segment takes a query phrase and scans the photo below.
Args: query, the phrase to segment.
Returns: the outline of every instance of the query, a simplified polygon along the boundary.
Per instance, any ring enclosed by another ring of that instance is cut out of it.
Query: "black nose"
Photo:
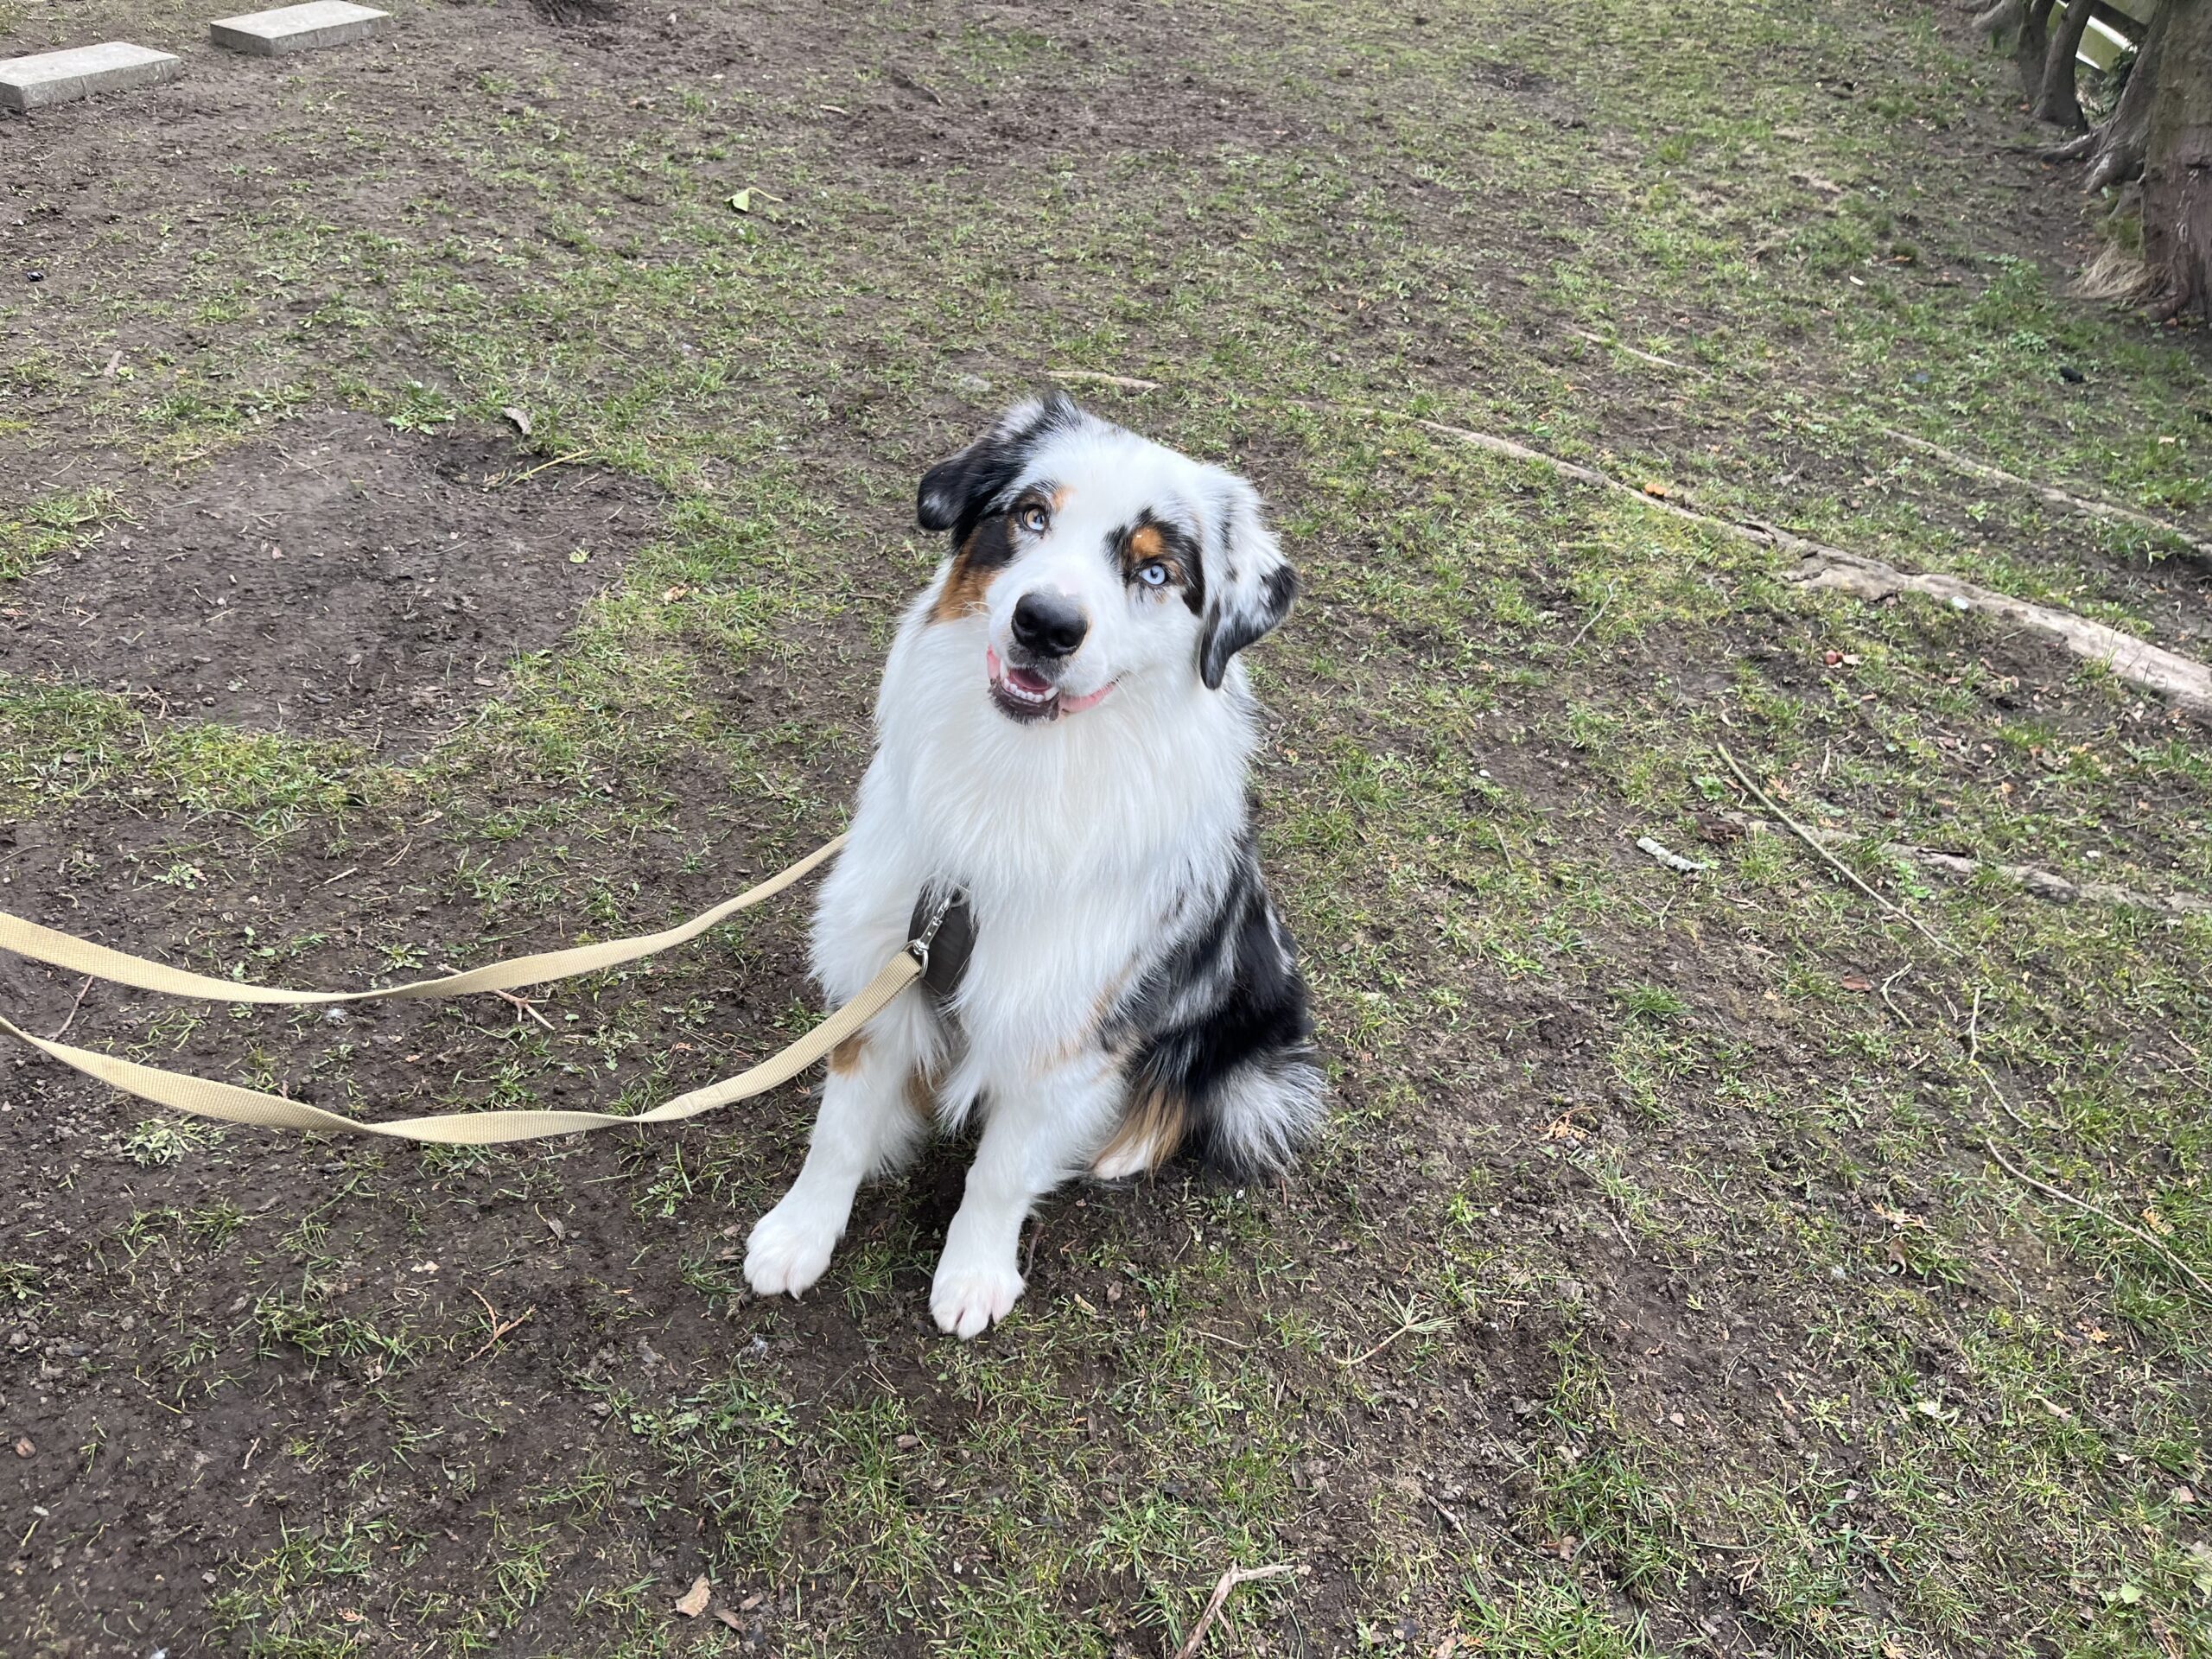
[[[1030,592],[1018,601],[1012,616],[1012,633],[1016,643],[1039,658],[1063,658],[1075,652],[1087,635],[1088,619],[1071,599],[1047,593]]]

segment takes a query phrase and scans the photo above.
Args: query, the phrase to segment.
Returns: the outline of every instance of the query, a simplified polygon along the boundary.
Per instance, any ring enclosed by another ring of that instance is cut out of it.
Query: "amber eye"
[[[1045,508],[1039,505],[1032,502],[1022,506],[1016,512],[1016,523],[1027,533],[1040,535],[1044,533],[1049,523],[1049,517]]]

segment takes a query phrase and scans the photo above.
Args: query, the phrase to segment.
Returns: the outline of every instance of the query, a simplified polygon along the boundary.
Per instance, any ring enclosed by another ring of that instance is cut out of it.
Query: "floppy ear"
[[[1215,474],[1206,558],[1206,602],[1198,666],[1207,688],[1219,690],[1235,654],[1274,629],[1287,616],[1297,591],[1297,577],[1264,522],[1260,498],[1249,484],[1228,474]]]
[[[962,543],[1019,475],[1038,439],[1055,429],[1078,424],[1084,416],[1065,395],[1056,391],[1043,399],[1027,402],[1007,410],[992,429],[962,451],[927,469],[921,480],[917,496],[917,518],[924,530],[951,532],[956,547]]]

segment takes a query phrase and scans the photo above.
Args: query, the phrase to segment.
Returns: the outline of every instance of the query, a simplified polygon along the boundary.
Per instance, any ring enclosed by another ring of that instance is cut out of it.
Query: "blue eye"
[[[1169,574],[1165,565],[1155,562],[1141,566],[1137,574],[1140,580],[1148,588],[1160,588],[1166,585],[1169,580]]]

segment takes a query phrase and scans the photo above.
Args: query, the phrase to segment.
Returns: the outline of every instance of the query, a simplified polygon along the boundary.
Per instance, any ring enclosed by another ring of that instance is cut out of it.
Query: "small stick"
[[[1658,366],[1707,378],[1712,378],[1707,371],[1673,360],[1627,345],[1617,337],[1610,339],[1594,333],[1579,328],[1570,328],[1567,332],[1580,338]]]
[[[539,1013],[532,1001],[520,997],[504,990],[495,990],[493,994],[518,1009],[518,1019],[523,1014],[526,1014],[550,1033],[556,1028]]]
[[[1783,811],[1750,777],[1725,747],[1716,746],[1718,753],[1742,785],[1786,828],[1844,878],[1890,913],[1909,924],[1944,952],[1958,956],[1958,949],[1929,930],[1924,924],[1884,897],[1828,852],[1811,833]]]
[[[56,1041],[69,1029],[94,981],[93,976],[88,976],[76,995],[67,1015],[60,1026],[47,1040]]]
[[[1910,1027],[1910,1021],[1890,995],[1890,986],[1910,971],[1910,964],[1908,963],[1881,982],[1879,990],[1883,1001],[1902,1024]]]
[[[465,1367],[490,1350],[493,1345],[527,1321],[535,1313],[534,1305],[512,1321],[501,1322],[496,1310],[482,1294],[472,1287],[471,1293],[485,1308],[492,1328],[491,1334],[479,1348],[461,1363]]]
[[[2018,1168],[2005,1158],[1992,1136],[1985,1136],[1985,1148],[2006,1173],[2034,1189],[2092,1216],[2127,1234],[2155,1252],[2206,1294],[2212,1298],[2212,1286],[2171,1249],[2151,1235],[2090,1202],[2073,1195]],[[1975,1067],[1991,1094],[2017,1125],[2026,1126],[1984,1067]]]
[[[1147,391],[1160,389],[1159,382],[1104,372],[1077,370],[1053,370],[1048,372],[1049,377],[1061,381],[1103,385],[1129,391]]]
[[[1281,1577],[1296,1570],[1292,1563],[1280,1562],[1256,1568],[1230,1567],[1222,1574],[1188,1639],[1178,1652],[1177,1659],[1194,1659],[1208,1630],[1219,1617],[1231,1592],[1241,1584]]]
[[[1609,583],[1605,594],[1596,608],[1569,642],[1566,649],[1570,654],[1601,619],[1610,603],[1614,584]]]
[[[525,481],[546,471],[559,466],[592,458],[595,452],[586,448],[557,457],[529,470],[509,477],[501,481],[503,487]]]
[[[1427,1334],[1443,1329],[1452,1322],[1448,1315],[1424,1319],[1416,1314],[1417,1301],[1410,1297],[1400,1313],[1401,1322],[1397,1329],[1369,1350],[1355,1357],[1341,1359],[1337,1362],[1344,1369],[1354,1368],[1382,1351],[1401,1338],[1408,1334]]]

